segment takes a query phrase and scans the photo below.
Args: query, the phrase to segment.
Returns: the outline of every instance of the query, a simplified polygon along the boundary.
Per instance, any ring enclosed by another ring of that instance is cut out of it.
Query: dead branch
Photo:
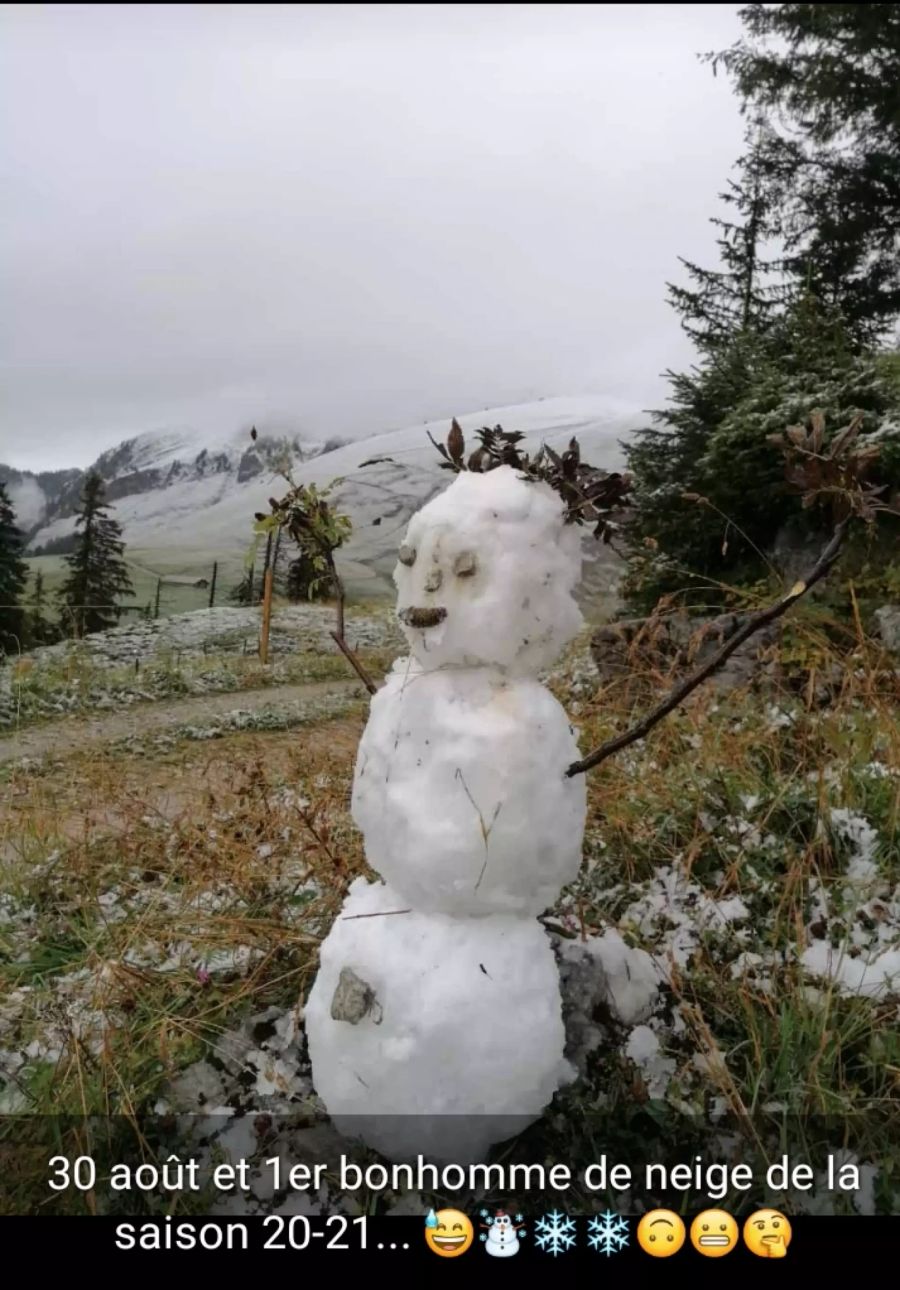
[[[377,687],[367,672],[362,663],[345,639],[345,590],[343,582],[339,574],[331,550],[324,552],[336,598],[336,629],[330,633],[333,639],[356,672],[368,692],[373,696],[377,691]]]
[[[757,632],[786,613],[807,591],[827,574],[836,561],[845,537],[850,520],[849,515],[837,525],[830,540],[805,578],[797,582],[781,600],[751,616],[722,646],[710,660],[689,677],[674,687],[663,701],[643,717],[634,727],[607,741],[584,758],[570,765],[564,774],[569,777],[588,771],[624,748],[643,739],[651,729],[683,702],[688,695],[721,667],[740,645]]]
[[[332,631],[330,635],[356,672],[368,692],[373,695],[377,692],[377,686],[369,675],[361,662],[352,649],[337,631]]]

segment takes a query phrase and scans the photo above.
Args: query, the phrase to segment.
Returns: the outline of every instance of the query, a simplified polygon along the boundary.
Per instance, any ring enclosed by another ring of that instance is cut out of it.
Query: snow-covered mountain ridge
[[[107,482],[107,492],[129,548],[166,557],[176,553],[187,570],[195,554],[198,567],[212,554],[221,559],[242,559],[251,541],[254,512],[268,511],[268,499],[284,486],[277,473],[279,465],[288,460],[295,479],[324,485],[339,477],[338,504],[353,520],[353,538],[342,553],[345,569],[381,584],[394,562],[398,536],[414,510],[451,481],[428,435],[444,441],[451,423],[449,418],[383,433],[348,443],[311,441],[296,434],[260,434],[255,444],[245,432],[202,445],[188,430],[141,435],[103,453],[93,465]],[[620,442],[643,420],[639,411],[594,395],[552,398],[457,416],[473,447],[473,432],[486,425],[521,431],[532,448],[545,441],[558,449],[576,435],[584,458],[605,469],[620,468],[623,460]],[[31,552],[54,545],[71,534],[83,470],[35,475],[0,466],[0,480],[6,480]],[[372,457],[392,459],[365,466]]]

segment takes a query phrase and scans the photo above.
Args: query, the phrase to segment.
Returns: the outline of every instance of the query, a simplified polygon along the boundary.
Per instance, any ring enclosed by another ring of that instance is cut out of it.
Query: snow
[[[25,474],[20,478],[15,478],[7,485],[9,497],[15,512],[17,526],[23,531],[27,532],[41,521],[46,513],[47,501],[37,480]]]
[[[416,609],[438,610],[446,616],[435,626],[404,626],[413,656],[426,669],[444,666],[473,667],[490,664],[532,675],[553,662],[583,624],[572,594],[581,574],[581,539],[578,527],[564,522],[565,506],[550,485],[526,481],[509,465],[484,474],[465,472],[413,517],[406,531],[394,577],[398,590],[397,608],[400,619]]]
[[[566,778],[562,772],[580,753],[564,710],[547,689],[533,680],[511,680],[492,668],[451,668],[425,673],[401,659],[372,701],[370,718],[360,744],[352,797],[353,818],[364,834],[369,862],[398,891],[404,902],[421,909],[468,914],[507,912],[537,915],[554,903],[562,886],[574,880],[580,866],[587,791],[583,776]]]
[[[621,919],[622,924],[633,927],[645,937],[656,939],[662,927],[666,929],[665,940],[668,957],[677,968],[686,967],[704,932],[727,930],[731,925],[748,920],[749,912],[743,900],[738,895],[716,899],[673,866],[667,866],[660,869],[639,899],[628,906]]]
[[[879,845],[879,835],[865,817],[846,808],[832,808],[830,817],[833,832],[852,848],[853,854],[848,864],[846,872],[849,879],[861,882],[871,881],[877,874],[878,868],[875,860]]]
[[[588,1016],[592,1016],[598,1002],[604,1002],[615,1018],[625,1025],[634,1025],[646,1019],[654,1009],[664,975],[650,954],[639,948],[629,946],[617,930],[610,928],[601,935],[581,940],[566,941],[559,949],[563,969],[569,979],[568,995],[572,1003]]]
[[[663,1098],[666,1093],[677,1066],[675,1059],[662,1054],[659,1037],[649,1025],[639,1025],[632,1030],[625,1045],[624,1053],[640,1070],[648,1096],[652,1099]]]
[[[316,1089],[340,1132],[363,1138],[388,1157],[422,1154],[462,1164],[478,1159],[493,1142],[510,1137],[538,1118],[557,1087],[575,1074],[562,1057],[564,1039],[559,985],[553,952],[547,935],[535,920],[499,915],[462,919],[439,913],[407,911],[403,899],[390,886],[354,881],[341,915],[321,947],[320,970],[306,1006],[305,1023]],[[375,1006],[357,1023],[332,1019],[332,1004],[341,971],[348,966],[372,989]]]
[[[800,958],[803,966],[811,975],[832,980],[842,993],[874,998],[900,990],[900,949],[890,949],[869,957],[862,955],[853,958],[846,943],[836,947],[825,941],[817,941],[804,951]]]
[[[651,1028],[645,1025],[635,1026],[631,1032],[625,1046],[625,1055],[638,1065],[649,1064],[659,1053],[659,1039]]]

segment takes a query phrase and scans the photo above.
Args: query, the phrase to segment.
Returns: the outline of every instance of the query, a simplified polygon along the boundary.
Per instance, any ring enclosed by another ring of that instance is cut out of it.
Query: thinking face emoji
[[[756,1212],[746,1220],[743,1231],[745,1244],[755,1255],[768,1258],[784,1258],[792,1236],[790,1223],[784,1215],[774,1209],[764,1209]]]
[[[649,1212],[642,1217],[637,1227],[637,1241],[643,1251],[654,1257],[663,1258],[668,1257],[678,1252],[684,1244],[686,1232],[682,1219],[673,1211],[658,1209]]]
[[[712,1209],[703,1212],[694,1219],[691,1225],[690,1234],[692,1243],[697,1251],[707,1257],[722,1257],[733,1250],[738,1240],[738,1227],[734,1218],[724,1211]]]
[[[430,1210],[425,1223],[425,1235],[426,1243],[433,1252],[444,1258],[454,1258],[466,1252],[471,1246],[474,1236],[474,1228],[467,1216],[458,1210],[446,1209],[436,1212]]]

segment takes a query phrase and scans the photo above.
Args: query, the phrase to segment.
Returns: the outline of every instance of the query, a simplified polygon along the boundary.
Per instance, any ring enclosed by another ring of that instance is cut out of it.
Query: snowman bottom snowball
[[[421,1155],[462,1164],[481,1158],[491,1146],[514,1136],[540,1117],[556,1090],[576,1075],[564,1056],[565,1041],[558,974],[550,940],[538,922],[502,915],[466,918],[409,910],[392,887],[359,879],[353,883],[341,914],[321,947],[320,969],[306,1007],[305,1023],[317,1091],[340,1132],[363,1139],[390,1159]]]

